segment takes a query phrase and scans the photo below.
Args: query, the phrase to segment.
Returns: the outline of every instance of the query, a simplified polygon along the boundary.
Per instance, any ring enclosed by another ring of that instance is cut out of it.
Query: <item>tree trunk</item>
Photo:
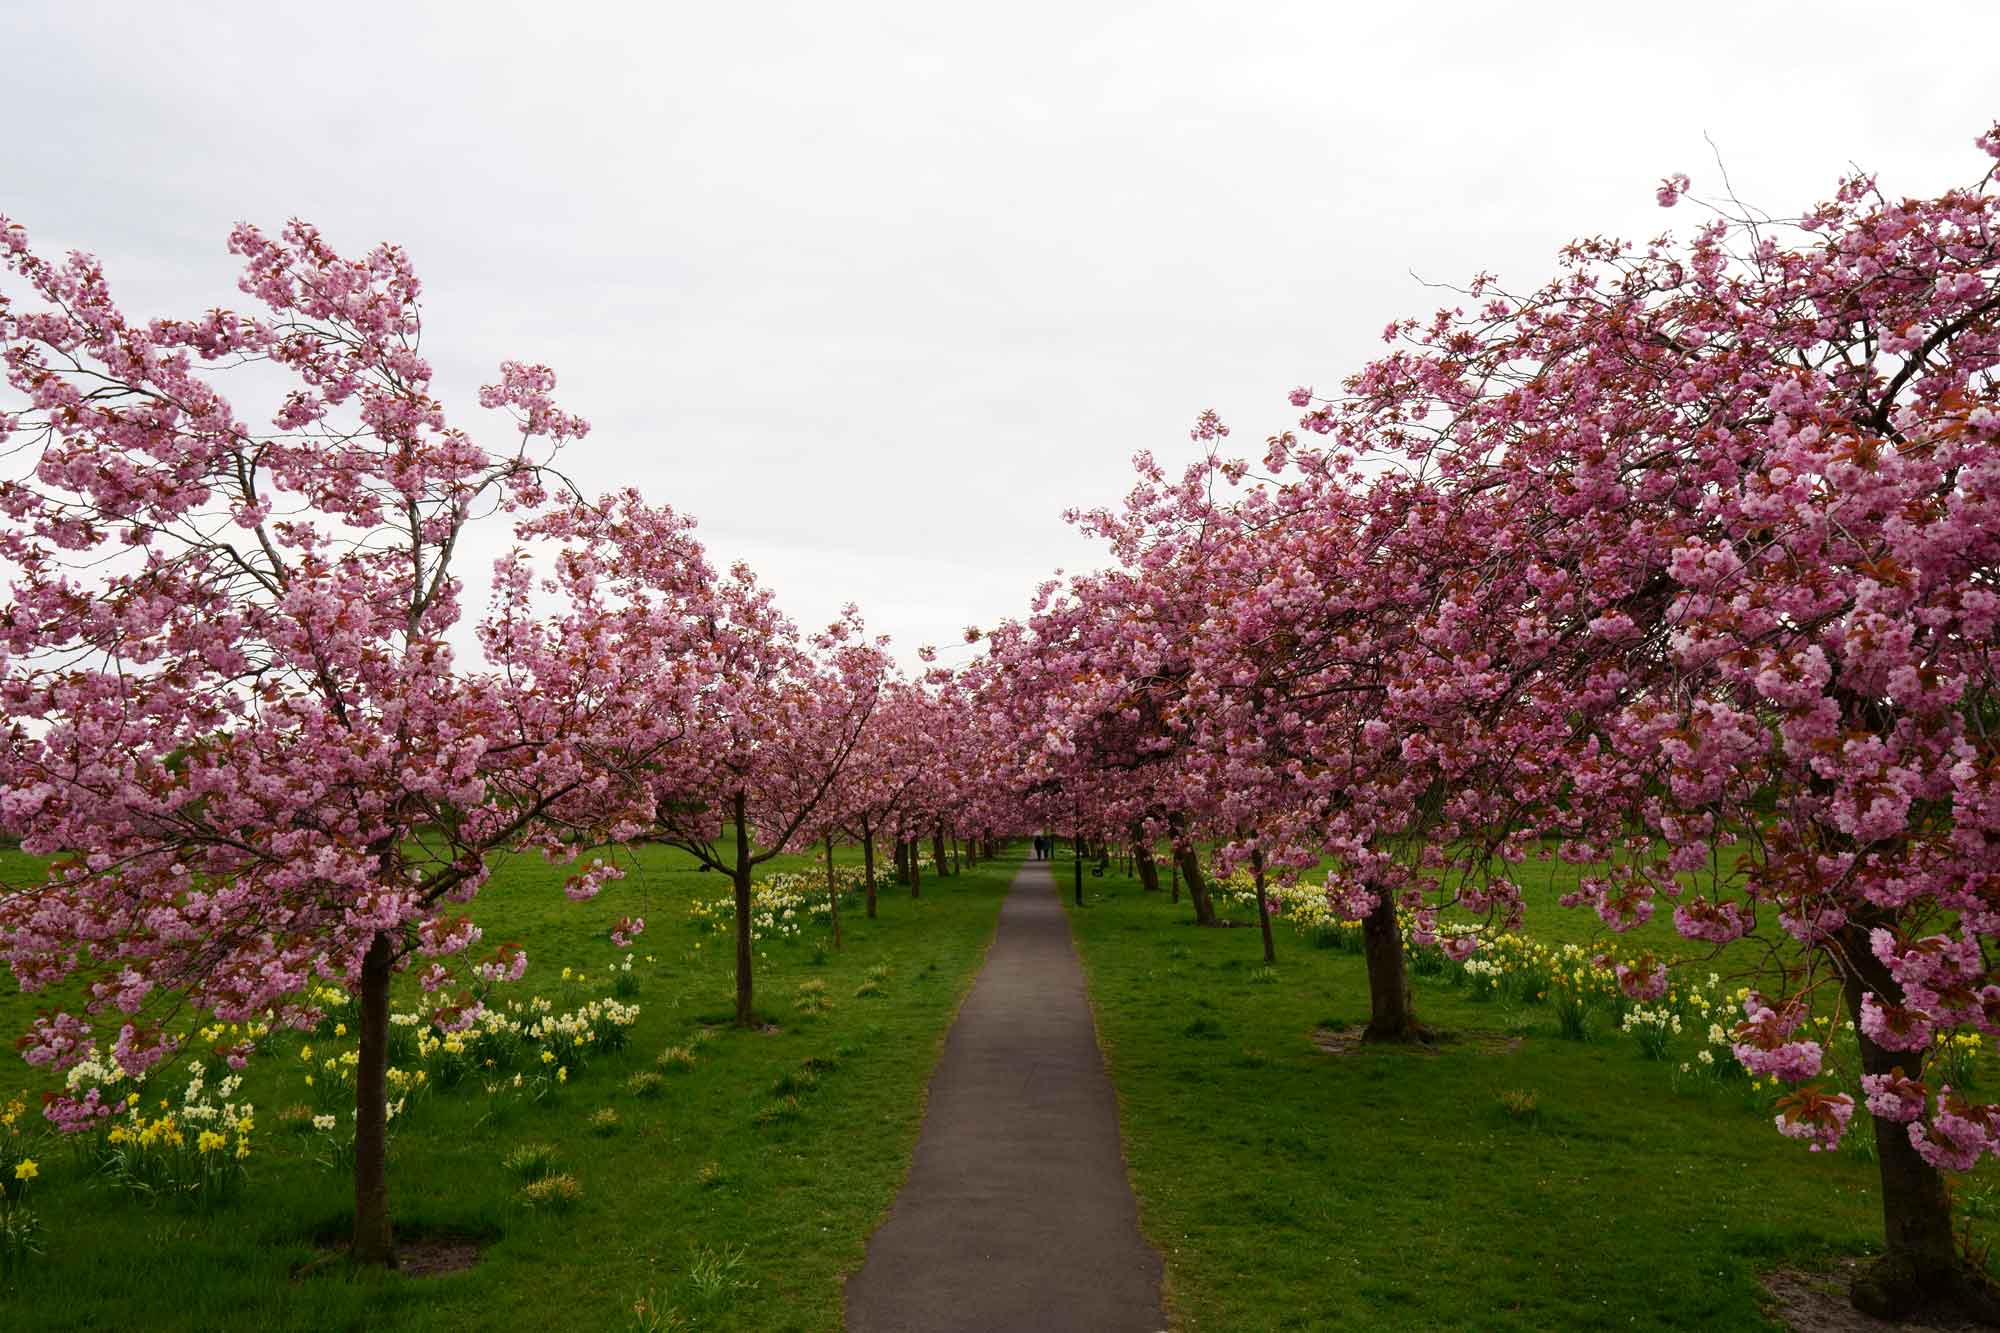
[[[734,800],[734,816],[737,850],[732,874],[734,890],[736,922],[736,1021],[740,1026],[753,1025],[751,886],[751,854],[744,795],[739,794]]]
[[[1180,874],[1178,858],[1170,852],[1169,858],[1171,885],[1171,901],[1177,905],[1180,900]]]
[[[1179,814],[1169,816],[1169,831],[1173,838],[1174,859],[1180,874],[1186,880],[1189,897],[1194,907],[1196,924],[1203,926],[1215,926],[1217,920],[1212,900],[1195,851],[1182,840],[1185,827],[1184,821]]]
[[[1136,872],[1144,892],[1159,892],[1161,888],[1157,868],[1150,847],[1141,843],[1134,843],[1132,853]]]
[[[873,839],[869,823],[864,819],[863,828],[864,874],[866,882],[866,914],[869,919],[875,919],[877,915],[877,896],[875,880]]]
[[[1854,1307],[1884,1320],[1901,1320],[1926,1311],[1950,1311],[1990,1324],[2000,1318],[2000,1295],[1984,1277],[1962,1262],[1952,1231],[1952,1206],[1943,1175],[1923,1160],[1910,1143],[1906,1126],[1883,1118],[1873,1119],[1883,1206],[1885,1242],[1884,1254],[1857,1274],[1849,1288]],[[1860,1028],[1862,994],[1872,991],[1885,1002],[1901,1003],[1903,991],[1871,950],[1864,925],[1850,923],[1840,934],[1843,957],[1836,957],[1865,1075],[1882,1075],[1900,1066],[1907,1075],[1916,1076],[1920,1054],[1888,1051],[1875,1044]]]
[[[1083,883],[1084,843],[1080,836],[1073,839],[1073,849],[1075,853],[1074,868],[1074,904],[1078,907],[1084,906]]]
[[[953,875],[956,876],[962,873],[961,848],[957,834],[953,833],[950,840],[952,856]]]
[[[360,982],[359,1059],[356,1069],[355,1174],[355,1210],[350,1255],[353,1263],[394,1267],[397,1261],[388,1206],[386,1175],[386,1074],[393,944],[388,933],[376,933],[363,959]]]
[[[1198,925],[1211,926],[1218,924],[1212,900],[1196,854],[1192,848],[1176,848],[1175,855],[1181,876],[1185,879],[1189,896],[1195,911],[1195,918]]]
[[[1430,1034],[1416,1020],[1393,894],[1386,888],[1377,888],[1378,903],[1363,922],[1364,951],[1370,987],[1371,1019],[1361,1038],[1365,1042],[1403,1042],[1427,1040]]]
[[[833,838],[830,832],[825,837],[825,867],[830,906],[830,919],[832,928],[833,946],[836,950],[841,949],[841,932],[839,914],[839,895],[835,878],[833,855]]]
[[[921,877],[921,840],[913,836],[908,842],[908,861],[910,872],[911,897],[915,899],[920,897]]]
[[[933,829],[933,848],[937,872],[940,878],[947,876],[950,872],[949,863],[946,856],[945,837],[942,824]]]
[[[1265,963],[1272,964],[1276,961],[1271,923],[1265,889],[1266,885],[1263,856],[1260,850],[1253,850],[1252,857],[1253,877]]]

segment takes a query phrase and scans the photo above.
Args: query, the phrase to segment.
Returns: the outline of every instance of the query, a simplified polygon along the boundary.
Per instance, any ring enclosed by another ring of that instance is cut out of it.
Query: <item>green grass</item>
[[[1365,1024],[1368,1007],[1364,962],[1278,927],[1276,979],[1265,975],[1255,929],[1204,930],[1183,924],[1191,915],[1115,872],[1086,880],[1088,907],[1070,913],[1119,1099],[1126,1150],[1146,1233],[1166,1259],[1170,1305],[1186,1330],[1362,1328],[1766,1328],[1755,1274],[1781,1264],[1811,1265],[1878,1245],[1881,1227],[1873,1164],[1859,1150],[1813,1155],[1774,1134],[1767,1099],[1739,1084],[1677,1094],[1670,1085],[1671,1064],[1644,1060],[1630,1037],[1561,1041],[1549,1006],[1467,1001],[1461,991],[1415,977],[1419,1014],[1467,1037],[1432,1054],[1376,1049],[1329,1055],[1313,1039]],[[1530,882],[1529,933],[1557,941],[1587,937],[1597,918],[1552,906],[1559,888]],[[1965,1183],[1990,1192],[1989,1172]]]
[[[546,995],[563,1007],[610,992],[608,926],[623,914],[645,915],[651,927],[634,945],[642,1014],[626,1050],[594,1058],[548,1103],[517,1102],[501,1120],[482,1122],[489,1099],[474,1081],[417,1101],[395,1127],[390,1170],[391,1207],[401,1235],[459,1232],[485,1241],[482,1260],[467,1272],[441,1277],[351,1276],[338,1264],[299,1278],[351,1218],[351,1177],[315,1164],[308,1139],[280,1125],[279,1108],[307,1100],[289,1035],[253,1061],[241,1096],[257,1104],[256,1149],[242,1196],[205,1214],[174,1203],[147,1204],[92,1179],[64,1144],[43,1144],[31,1202],[48,1228],[47,1254],[0,1276],[0,1327],[314,1329],[639,1328],[642,1299],[666,1327],[766,1330],[835,1329],[842,1324],[842,1285],[906,1175],[930,1076],[948,1024],[984,953],[1014,861],[991,862],[956,879],[925,878],[922,900],[888,889],[877,921],[844,909],[845,948],[813,961],[826,929],[759,942],[757,1004],[782,1030],[761,1034],[722,1026],[733,1005],[730,937],[691,924],[687,904],[727,893],[727,882],[675,852],[643,848],[632,876],[584,905],[563,898],[560,871],[529,859],[505,863],[469,910],[487,931],[481,948],[512,938],[529,949],[531,968],[512,993]],[[0,996],[0,1031],[19,1032],[46,997]],[[531,1174],[573,1176],[581,1195],[522,1199]],[[553,1144],[552,1160],[510,1170],[505,1159],[523,1144]],[[34,1071],[11,1059],[0,1070],[0,1093],[35,1086]],[[0,872],[16,884],[32,863],[8,853]],[[558,981],[565,964],[591,975],[588,988]],[[795,1008],[801,983],[814,981],[822,1001]],[[688,1047],[692,1062],[655,1063],[663,1049]],[[810,867],[816,858],[781,858],[770,869]],[[592,1125],[593,1114],[609,1106],[618,1122]]]

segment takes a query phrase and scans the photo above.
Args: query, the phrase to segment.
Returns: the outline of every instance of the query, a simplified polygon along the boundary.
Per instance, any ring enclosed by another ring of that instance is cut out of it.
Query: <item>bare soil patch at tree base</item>
[[[1770,1314],[1795,1333],[1972,1333],[1987,1326],[1962,1320],[1894,1322],[1874,1317],[1854,1308],[1848,1294],[1849,1285],[1866,1261],[1847,1258],[1830,1271],[1808,1271],[1796,1268],[1782,1268],[1760,1275],[1759,1282],[1770,1296]]]
[[[771,1036],[781,1034],[785,1029],[774,1017],[761,1011],[753,1011],[752,1021],[747,1024],[737,1023],[733,1017],[718,1017],[710,1015],[697,1015],[692,1020],[700,1037],[705,1040],[712,1039],[734,1032],[742,1032],[756,1035]]]
[[[1343,1028],[1320,1026],[1313,1030],[1309,1039],[1315,1047],[1328,1055],[1345,1056],[1368,1052],[1400,1053],[1423,1056],[1437,1056],[1451,1050],[1465,1050],[1480,1054],[1499,1055],[1517,1053],[1526,1040],[1522,1035],[1485,1030],[1452,1031],[1434,1032],[1429,1040],[1413,1042],[1365,1042],[1363,1028],[1358,1026]]]
[[[399,1239],[396,1244],[397,1266],[392,1271],[404,1277],[419,1278],[445,1276],[470,1270],[480,1261],[483,1250],[493,1239],[462,1232],[440,1232]],[[343,1239],[338,1241],[321,1240],[319,1258],[294,1269],[292,1275],[294,1281],[352,1271],[347,1262],[350,1241]]]

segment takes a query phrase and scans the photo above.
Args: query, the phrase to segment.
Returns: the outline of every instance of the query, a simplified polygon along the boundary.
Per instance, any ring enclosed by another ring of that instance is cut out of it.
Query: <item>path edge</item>
[[[863,1237],[859,1255],[851,1267],[845,1268],[839,1274],[841,1329],[846,1329],[847,1282],[866,1265],[868,1244],[886,1222],[907,1185],[910,1173],[914,1166],[914,1154],[927,1116],[930,1091],[947,1042],[960,1017],[963,1007],[983,972],[998,934],[1001,911],[1027,861],[1025,856],[1016,866],[996,906],[991,930],[978,951],[974,964],[968,969],[934,1045],[930,1066],[918,1098],[917,1110],[903,1155],[903,1168],[885,1206],[876,1216]],[[1093,1009],[1093,1031],[1095,1027],[1095,1014]]]
[[[1084,978],[1084,996],[1091,1020],[1093,1037],[1117,1106],[1120,1161],[1134,1202],[1140,1234],[1145,1243],[1152,1248],[1161,1263],[1160,1304],[1167,1321],[1167,1333],[1187,1333],[1187,1321],[1177,1302],[1172,1270],[1166,1259],[1167,1248],[1161,1244],[1153,1219],[1149,1218],[1149,1203],[1133,1172],[1127,1147],[1130,1136],[1127,1131],[1128,1110],[1125,1095],[1115,1075],[1111,1047],[1107,1044],[1094,989],[1095,975],[1089,958],[1076,937],[1075,916],[1076,908],[1055,878],[1052,860],[1048,876],[1063,913],[1072,948]]]

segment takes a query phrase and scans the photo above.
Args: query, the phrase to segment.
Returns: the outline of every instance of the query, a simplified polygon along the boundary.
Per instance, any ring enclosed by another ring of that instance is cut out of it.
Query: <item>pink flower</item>
[[[1786,1040],[1805,1018],[1804,1006],[1795,1001],[1774,1007],[1766,1003],[1761,995],[1753,992],[1743,1001],[1747,1018],[1733,1030],[1732,1054],[1752,1074],[1775,1077],[1786,1082],[1799,1082],[1818,1075],[1823,1061],[1823,1049],[1817,1041],[1792,1041]]]
[[[623,878],[624,871],[613,864],[599,859],[594,859],[583,871],[572,877],[564,886],[565,895],[574,901],[587,901],[596,896],[607,882]]]
[[[1741,1042],[1732,1044],[1732,1054],[1751,1074],[1776,1077],[1785,1082],[1799,1082],[1817,1075],[1822,1067],[1823,1050],[1817,1041],[1784,1042],[1769,1048]]]
[[[1906,1077],[1899,1068],[1886,1075],[1864,1075],[1861,1081],[1869,1113],[1877,1118],[1898,1123],[1911,1123],[1923,1113],[1928,1093],[1924,1084]]]
[[[1809,1143],[1810,1151],[1828,1151],[1836,1148],[1848,1125],[1854,1109],[1853,1099],[1845,1094],[1823,1095],[1816,1086],[1797,1090],[1780,1099],[1776,1127],[1784,1136]]]
[[[1665,966],[1652,966],[1651,955],[1644,955],[1629,966],[1623,963],[1615,965],[1615,973],[1619,987],[1627,997],[1639,1001],[1654,999],[1665,993],[1670,978]]]
[[[1934,1030],[1930,1015],[1913,1007],[1884,1004],[1871,992],[1864,995],[1860,1023],[1863,1033],[1878,1046],[1890,1051],[1916,1051],[1926,1049],[1931,1043]]]
[[[1963,1114],[1964,1108],[1947,1110],[1948,1098],[1941,1093],[1937,1110],[1928,1122],[1919,1121],[1910,1124],[1907,1131],[1913,1148],[1933,1168],[1943,1171],[1963,1171],[1972,1169],[1985,1153],[1994,1149],[1990,1126],[1984,1118]]]
[[[1703,898],[1690,898],[1675,908],[1673,918],[1676,928],[1684,937],[1716,943],[1726,943],[1742,937],[1754,926],[1754,919],[1741,904],[1734,902],[1712,902]]]
[[[43,1113],[59,1133],[74,1134],[94,1129],[122,1108],[119,1104],[103,1102],[99,1088],[92,1087],[79,1099],[66,1095],[58,1095],[49,1099],[44,1105]]]
[[[1664,208],[1672,208],[1690,187],[1689,177],[1682,173],[1677,173],[1663,179],[1655,194],[1658,205]]]
[[[48,1065],[59,1071],[67,1069],[85,1056],[91,1031],[90,1026],[67,1012],[57,1012],[53,1017],[41,1016],[35,1018],[29,1032],[19,1043],[25,1061],[31,1065]]]

